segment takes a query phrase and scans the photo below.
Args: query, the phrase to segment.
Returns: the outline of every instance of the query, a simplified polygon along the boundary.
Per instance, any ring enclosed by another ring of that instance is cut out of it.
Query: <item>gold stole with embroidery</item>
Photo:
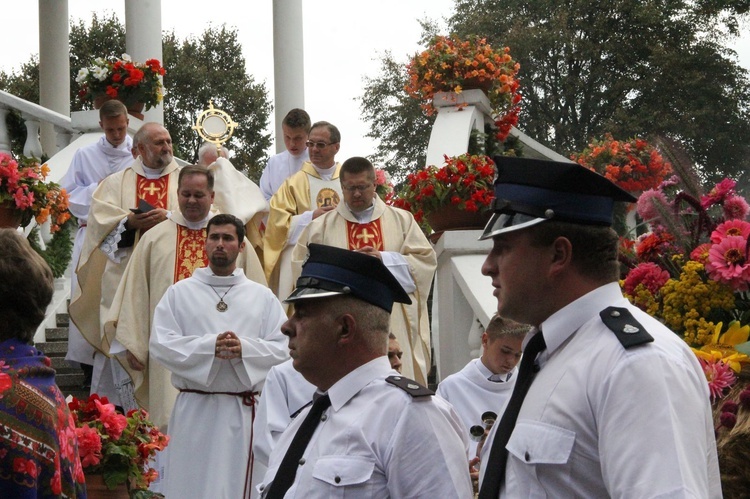
[[[141,175],[137,175],[136,188],[136,198],[134,206],[138,206],[138,201],[142,199],[149,203],[152,207],[167,209],[168,186],[169,174],[155,179],[149,179]],[[145,233],[148,229],[141,231],[141,234]]]
[[[208,258],[204,248],[207,236],[206,228],[193,230],[178,224],[177,224],[177,233],[175,255],[174,282],[190,277],[196,268],[205,267],[208,263]]]

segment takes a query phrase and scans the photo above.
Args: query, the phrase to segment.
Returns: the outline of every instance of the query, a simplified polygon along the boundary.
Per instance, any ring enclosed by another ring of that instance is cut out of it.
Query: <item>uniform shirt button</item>
[[[261,492],[265,489],[265,485],[263,484],[262,483],[259,487],[259,489]]]
[[[300,458],[300,461],[299,459],[298,463],[300,466],[304,465],[306,461],[305,458]]]
[[[326,421],[327,419],[327,415],[325,414],[324,413],[321,417],[321,421]]]
[[[530,460],[530,455],[528,451],[526,451],[524,457],[526,462],[529,462]]]
[[[337,483],[337,484],[341,482],[341,478],[340,476],[336,476],[334,479],[335,483]]]

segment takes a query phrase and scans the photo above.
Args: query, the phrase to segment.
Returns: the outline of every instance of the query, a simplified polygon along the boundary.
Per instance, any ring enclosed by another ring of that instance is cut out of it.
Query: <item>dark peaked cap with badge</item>
[[[394,302],[411,304],[411,299],[397,280],[379,258],[352,251],[311,242],[308,246],[308,255],[303,265],[301,274],[297,281],[295,290],[284,302],[289,303],[305,299],[322,298],[340,295],[349,295],[382,308],[390,313]]]
[[[576,163],[568,163],[512,157],[496,156],[494,160],[497,168],[497,177],[494,184],[495,199],[493,203],[494,214],[485,228],[480,241],[509,231],[518,230],[551,220],[587,225],[612,226],[614,202],[635,202],[636,198],[604,177]]]

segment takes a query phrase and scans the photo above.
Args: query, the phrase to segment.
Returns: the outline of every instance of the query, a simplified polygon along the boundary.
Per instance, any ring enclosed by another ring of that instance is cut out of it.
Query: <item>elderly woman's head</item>
[[[40,255],[32,249],[25,237],[13,229],[0,229],[0,341],[14,338],[31,343],[35,330],[44,319],[47,306],[53,297],[53,273]]]

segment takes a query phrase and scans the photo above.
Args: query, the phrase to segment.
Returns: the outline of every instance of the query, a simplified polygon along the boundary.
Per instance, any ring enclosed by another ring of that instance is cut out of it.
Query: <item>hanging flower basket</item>
[[[105,59],[96,57],[91,66],[80,69],[75,81],[80,84],[79,97],[83,102],[90,102],[97,110],[106,100],[115,99],[122,101],[126,106],[131,114],[142,119],[142,110],[147,110],[159,104],[163,97],[163,86],[160,78],[166,73],[159,60],[151,59],[143,63],[134,62],[129,55],[123,54],[122,58]]]
[[[85,474],[87,494],[88,499],[129,499],[130,496],[126,484],[122,483],[117,486],[113,489],[109,489],[104,482],[103,475],[99,474]]]
[[[17,229],[21,224],[23,213],[15,208],[15,203],[10,201],[4,201],[0,203],[0,228],[13,228]]]
[[[412,212],[417,222],[422,224],[426,221],[434,232],[441,232],[446,230],[483,228],[490,215],[487,211],[494,197],[493,184],[495,169],[495,164],[489,156],[464,154],[456,157],[445,156],[445,164],[441,167],[430,165],[417,172],[408,175],[407,180],[393,200],[393,205]]]
[[[459,209],[456,205],[446,205],[426,215],[426,218],[432,229],[436,232],[442,232],[448,230],[465,230],[484,229],[491,216],[491,211],[481,211],[471,212]]]
[[[27,226],[34,217],[39,225],[50,219],[52,232],[56,232],[70,217],[68,206],[69,202],[67,192],[54,182],[46,181],[50,168],[45,164],[40,165],[35,158],[21,157],[17,160],[7,153],[0,153],[0,203],[8,210],[3,210],[4,218],[10,227]],[[20,217],[20,221],[16,223],[16,217]]]
[[[424,216],[434,232],[427,237],[431,242],[436,243],[445,231],[466,230],[480,230],[485,227],[492,215],[491,210],[471,212],[459,209],[456,205],[446,205]]]

